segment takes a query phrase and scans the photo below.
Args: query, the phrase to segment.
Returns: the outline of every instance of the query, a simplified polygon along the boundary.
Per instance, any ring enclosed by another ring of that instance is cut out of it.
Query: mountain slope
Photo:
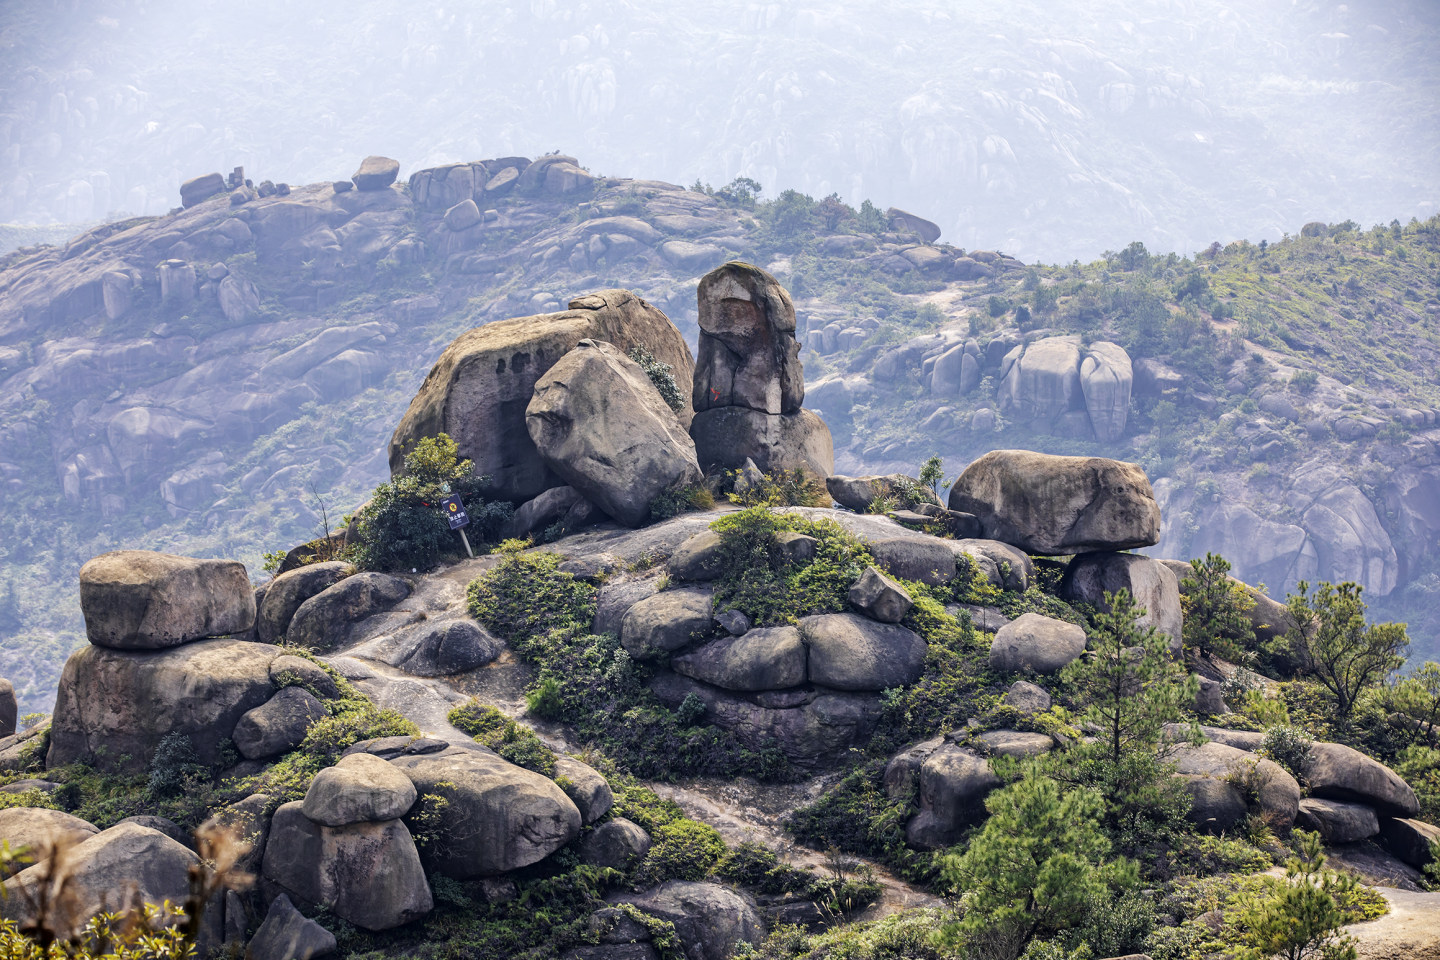
[[[1194,533],[1215,530],[1217,509],[1248,510],[1302,544],[1327,542],[1311,500],[1343,505],[1336,517],[1366,516],[1359,551],[1314,558],[1315,577],[1360,576],[1392,616],[1424,616],[1434,595],[1435,385],[1423,375],[1437,325],[1436,222],[1361,232],[1346,225],[1270,247],[1237,245],[1200,260],[1152,256],[1135,246],[1090,265],[1034,269],[997,254],[922,243],[867,205],[859,211],[792,193],[757,206],[741,186],[709,194],[651,181],[596,179],[547,156],[533,164],[518,158],[418,172],[405,185],[344,192],[325,182],[235,204],[225,193],[171,216],[109,223],[58,247],[26,249],[0,261],[0,633],[22,666],[11,673],[28,708],[44,708],[64,654],[81,640],[73,578],[85,558],[122,546],[241,558],[258,574],[262,556],[333,528],[388,473],[384,446],[422,376],[454,335],[487,320],[553,310],[593,289],[626,285],[665,310],[694,342],[696,277],[732,256],[750,259],[780,275],[795,296],[806,344],[807,405],[823,411],[835,432],[841,472],[907,468],[940,451],[954,469],[983,450],[1006,445],[1140,460],[1167,501],[1165,550],[1171,557],[1216,547],[1279,594],[1298,567],[1251,564],[1245,522],[1215,542]],[[973,410],[998,408],[999,365],[1010,346],[1055,334],[1118,340],[1134,359],[1172,365],[1177,379],[1150,396],[1138,377],[1126,427],[1112,441],[1036,428],[1002,412],[987,434],[973,431]],[[969,395],[937,396],[924,354],[972,338],[984,343],[988,371]],[[472,225],[448,210],[478,197]],[[1316,372],[1314,391],[1305,395],[1292,370]],[[1264,412],[1286,397],[1296,418]],[[826,340],[839,327],[845,347]]]

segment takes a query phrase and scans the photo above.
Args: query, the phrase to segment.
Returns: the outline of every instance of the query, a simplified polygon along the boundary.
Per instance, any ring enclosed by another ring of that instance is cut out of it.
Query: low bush
[[[404,473],[377,487],[370,502],[357,514],[358,543],[351,547],[351,557],[362,569],[387,571],[428,570],[437,565],[445,555],[462,556],[461,540],[440,511],[440,500],[451,494],[460,496],[470,518],[469,535],[474,542],[490,542],[513,511],[508,503],[485,501],[483,494],[490,478],[474,474],[472,461],[459,459],[456,443],[443,432],[438,437],[421,439],[404,458]]]
[[[493,750],[506,761],[552,778],[556,768],[556,756],[534,732],[507,717],[496,708],[480,703],[477,697],[451,710],[448,715],[449,721],[460,730],[472,736],[475,741]]]
[[[854,853],[884,863],[912,882],[928,883],[935,878],[936,866],[934,855],[913,851],[905,842],[905,826],[914,809],[914,797],[891,798],[885,792],[883,780],[886,760],[872,760],[853,769],[813,803],[796,809],[788,818],[787,827],[798,842],[821,851],[832,848]]]

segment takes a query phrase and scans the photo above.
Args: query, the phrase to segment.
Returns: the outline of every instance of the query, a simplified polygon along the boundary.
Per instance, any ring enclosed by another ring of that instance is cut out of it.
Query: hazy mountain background
[[[378,152],[399,159],[406,170],[461,160],[559,151],[583,156],[594,172],[717,184],[745,174],[768,187],[925,210],[953,244],[1003,250],[1026,261],[1070,262],[1141,239],[1150,249],[1191,253],[1214,241],[1276,239],[1307,220],[1377,222],[1433,215],[1439,198],[1440,6],[1426,0],[1338,3],[1289,0],[1097,0],[1085,3],[844,0],[823,4],[593,3],[552,0],[417,7],[369,0],[225,3],[203,0],[65,0],[0,5],[0,224],[95,222],[113,214],[161,214],[175,205],[181,179],[242,164],[253,178],[303,182],[347,177],[359,156]],[[6,248],[45,237],[9,229]]]

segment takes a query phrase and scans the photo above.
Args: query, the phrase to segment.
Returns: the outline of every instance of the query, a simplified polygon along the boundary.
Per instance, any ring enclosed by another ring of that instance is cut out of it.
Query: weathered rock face
[[[89,837],[71,849],[68,860],[72,867],[67,888],[70,900],[57,927],[62,931],[76,930],[97,913],[111,911],[122,912],[136,903],[183,903],[188,893],[188,869],[200,861],[196,854],[158,831],[132,823],[123,823]],[[7,896],[0,900],[0,916],[26,922],[34,919],[28,913],[30,900],[22,891],[35,895],[45,878],[46,865],[36,863],[3,883]],[[202,920],[202,941],[218,945],[218,910],[213,910]]]
[[[1405,818],[1386,818],[1381,823],[1381,841],[1387,849],[1404,862],[1418,869],[1423,869],[1433,861],[1432,844],[1440,841],[1440,827],[1417,820]]]
[[[404,824],[398,820],[333,827],[319,825],[304,815],[301,800],[279,806],[273,817],[264,855],[263,876],[307,904],[327,907],[337,916],[367,930],[385,930],[417,920],[434,908],[431,893],[414,841]]]
[[[247,632],[255,621],[255,600],[244,565],[236,561],[196,559],[148,551],[128,550],[105,553],[87,562],[80,571],[80,599],[90,642],[121,650],[150,650],[171,647],[202,638]]]
[[[290,643],[322,651],[330,650],[347,643],[352,625],[393,606],[409,594],[410,586],[399,578],[375,572],[366,572],[346,577],[302,603],[291,619],[286,635]]]
[[[425,755],[402,756],[390,761],[411,779],[419,793],[445,795],[450,803],[440,812],[442,842],[435,844],[427,857],[431,869],[460,880],[492,876],[535,863],[577,837],[583,820],[577,807],[552,780],[507,762],[485,750],[456,746]]]
[[[274,646],[234,640],[207,640],[160,652],[118,651],[96,646],[83,647],[68,659],[59,684],[46,765],[51,767],[84,760],[104,772],[138,773],[146,770],[157,746],[165,736],[177,732],[189,736],[201,763],[218,761],[221,743],[231,736],[241,715],[269,700],[275,690],[270,678],[270,665],[280,654]]]
[[[18,705],[13,686],[8,679],[0,678],[0,738],[11,736],[16,732],[18,720]]]
[[[828,476],[834,469],[834,446],[829,427],[811,410],[802,410],[792,415],[773,415],[742,407],[719,407],[698,413],[690,426],[701,468],[716,466],[739,468],[748,458],[763,472],[802,469],[818,477]]]
[[[966,827],[984,816],[984,798],[1001,783],[991,770],[988,761],[973,752],[952,744],[946,744],[934,750],[919,767],[920,811],[908,822],[906,831],[907,843],[923,849],[936,849],[955,843]]]
[[[290,750],[302,742],[311,725],[331,714],[318,699],[302,687],[287,687],[261,705],[246,712],[237,722],[231,736],[242,756],[250,760],[270,758]]]
[[[613,804],[614,796],[609,784],[600,773],[588,765],[571,757],[557,756],[555,771],[557,783],[563,780],[562,788],[579,810],[584,824],[591,825],[608,813]]]
[[[356,572],[353,565],[339,560],[302,566],[280,575],[267,585],[263,600],[258,605],[256,625],[257,639],[265,643],[276,643],[283,639],[295,613],[304,602]]]
[[[1151,627],[1170,638],[1173,651],[1179,653],[1181,642],[1182,614],[1178,584],[1174,574],[1167,566],[1159,561],[1133,554],[1105,553],[1088,553],[1075,557],[1068,566],[1060,587],[1060,595],[1067,600],[1087,603],[1107,613],[1111,607],[1105,602],[1105,594],[1127,590],[1144,612],[1137,622],[1142,627]]]
[[[1016,347],[1002,361],[999,400],[1001,413],[1025,422],[1050,421],[1067,411],[1080,409],[1084,404],[1080,383],[1080,349],[1077,337],[1056,337],[1039,340],[1029,345]]]
[[[748,692],[783,689],[798,686],[806,681],[806,651],[796,627],[781,626],[751,630],[738,637],[725,637],[712,641],[693,652],[671,659],[670,665],[676,672],[731,691]]]
[[[1412,788],[1397,774],[1381,763],[1352,748],[1338,743],[1313,743],[1314,760],[1306,775],[1312,793],[1320,797],[1367,804],[1382,814],[1393,817],[1413,817],[1420,809]]]
[[[568,311],[494,322],[462,334],[444,351],[415,396],[391,439],[390,452],[391,473],[401,472],[405,453],[419,439],[446,433],[456,441],[461,456],[474,460],[476,473],[491,476],[496,497],[520,503],[564,482],[547,467],[525,427],[525,412],[540,377],[583,339],[606,340],[625,352],[642,343],[658,360],[670,364],[677,383],[683,388],[693,379],[694,362],[681,334],[663,313],[627,290],[608,290],[573,300]],[[678,415],[687,427],[691,413],[688,407]]]
[[[641,660],[653,659],[683,648],[698,639],[702,639],[713,631],[713,592],[703,588],[684,588],[658,593],[637,602],[625,613],[620,626],[620,635],[623,646],[634,657]]]
[[[472,619],[426,620],[402,631],[394,637],[398,647],[395,657],[388,661],[413,675],[426,677],[449,676],[474,670],[495,660],[504,650],[503,642],[492,636]]]
[[[734,405],[769,414],[793,414],[800,411],[804,396],[803,370],[799,358],[794,307],[786,291],[772,275],[747,264],[731,262],[713,270],[702,279],[697,290],[700,336],[694,375],[694,407],[697,412]]]
[[[1123,348],[1113,343],[1096,341],[1086,351],[1080,367],[1080,383],[1091,425],[1097,440],[1107,443],[1116,441],[1123,435],[1127,420],[1134,376],[1130,358]]]
[[[1033,554],[1050,555],[1122,550],[1156,544],[1160,530],[1160,511],[1147,477],[1137,465],[1102,458],[1064,457],[1014,450],[990,451],[969,465],[950,489],[949,509],[975,514],[986,537],[1013,544]]]
[[[992,669],[1005,672],[1030,671],[1042,674],[1053,674],[1080,656],[1086,648],[1086,634],[1080,626],[1033,613],[1027,613],[997,630],[990,649],[989,662]]]
[[[690,426],[701,467],[741,467],[748,458],[764,471],[803,469],[823,478],[833,471],[833,442],[828,429],[815,413],[802,410],[804,387],[793,305],[778,281],[763,270],[733,261],[702,277],[698,290],[700,342],[694,377],[693,403],[698,415]]]
[[[411,809],[417,797],[414,785],[406,775],[387,761],[369,753],[358,753],[345,756],[334,766],[319,771],[307,791],[302,806],[303,815],[323,826],[343,826],[356,823],[379,822],[401,818]]]
[[[635,527],[649,518],[650,504],[662,493],[699,482],[702,478],[692,439],[640,367],[611,343],[586,339],[554,364],[536,383],[534,395],[526,409],[525,422],[531,438],[547,466],[591,502],[622,523]]]
[[[655,888],[625,900],[646,913],[673,923],[689,960],[728,960],[739,941],[758,945],[765,937],[765,927],[755,906],[735,891],[714,883],[669,881]]]
[[[877,691],[914,683],[922,673],[926,644],[917,634],[898,624],[880,623],[850,614],[832,614],[802,618],[798,624],[799,632],[808,649],[808,671],[811,682],[836,689],[855,691]]]
[[[305,917],[294,906],[286,895],[281,894],[274,899],[263,922],[247,946],[244,960],[310,960],[335,952],[337,945],[335,937],[316,922]]]
[[[1316,798],[1305,798],[1300,801],[1295,826],[1307,830],[1318,831],[1327,844],[1340,844],[1356,842],[1376,836],[1380,831],[1379,822],[1374,810],[1366,806]]]
[[[1282,828],[1288,828],[1294,821],[1299,808],[1300,788],[1294,778],[1276,763],[1241,749],[1216,742],[1210,742],[1195,746],[1177,747],[1172,755],[1178,775],[1185,779],[1193,798],[1197,799],[1190,818],[1204,829],[1218,832],[1233,824],[1224,822],[1238,801],[1242,817],[1245,810],[1244,793],[1234,781],[1248,777],[1252,770],[1258,783],[1257,803],[1261,812]],[[1211,783],[1198,787],[1193,784],[1195,779],[1209,779]]]
[[[743,695],[731,694],[716,687],[669,672],[659,672],[649,685],[659,699],[674,708],[692,693],[706,705],[705,720],[733,733],[742,743],[756,750],[774,744],[797,765],[808,768],[833,763],[872,734],[881,712],[878,698],[872,693],[856,693],[822,690],[791,690]]]

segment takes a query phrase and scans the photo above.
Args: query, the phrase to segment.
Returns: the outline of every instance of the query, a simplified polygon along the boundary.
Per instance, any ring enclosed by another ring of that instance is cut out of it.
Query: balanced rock
[[[460,456],[473,460],[476,474],[490,476],[496,498],[522,503],[564,482],[548,468],[525,428],[525,412],[538,381],[558,360],[585,339],[609,341],[623,352],[642,345],[657,359],[668,364],[682,390],[693,378],[694,363],[682,336],[665,314],[627,290],[609,290],[575,299],[567,311],[488,323],[461,335],[448,346],[426,378],[397,427],[390,443],[391,473],[402,473],[404,456],[419,439],[446,433],[456,441]],[[692,413],[688,406],[677,415],[687,427]]]
[[[1042,674],[1056,673],[1083,653],[1086,646],[1086,635],[1084,629],[1076,625],[1030,612],[1005,625],[996,632],[989,653],[990,668],[1002,672],[1029,671]]]
[[[694,374],[694,407],[697,413],[716,408],[738,406],[769,414],[793,414],[800,411],[804,396],[803,370],[799,358],[794,307],[787,292],[773,276],[748,264],[733,262],[720,266],[701,279],[697,292],[699,313],[700,339]]]
[[[438,829],[445,840],[427,850],[427,862],[432,870],[460,880],[494,876],[538,862],[579,835],[583,819],[574,802],[550,779],[504,761],[489,751],[454,745],[434,753],[399,756],[390,762],[409,777],[419,793],[443,795],[449,802],[439,812]]]
[[[276,689],[270,678],[270,665],[280,654],[273,645],[217,638],[157,652],[111,650],[93,645],[81,648],[67,660],[59,681],[47,760],[48,768],[84,760],[103,772],[139,773],[147,769],[160,741],[174,733],[187,735],[201,763],[215,764],[241,716],[270,699]]]
[[[1105,600],[1105,594],[1127,590],[1143,612],[1136,622],[1141,627],[1152,627],[1169,638],[1173,652],[1179,653],[1182,636],[1182,614],[1178,584],[1174,574],[1168,567],[1157,560],[1139,555],[1107,552],[1082,554],[1074,558],[1068,565],[1060,586],[1060,596],[1069,601],[1089,604],[1106,613],[1111,609]]]
[[[312,781],[303,800],[302,810],[306,817],[320,825],[336,827],[357,823],[378,822],[397,819],[404,816],[414,804],[417,797],[416,789],[408,777],[384,759],[368,753],[357,753],[345,756],[334,766],[321,770]]]
[[[1300,800],[1295,826],[1306,830],[1318,831],[1326,844],[1342,844],[1356,842],[1376,836],[1380,831],[1380,825],[1374,810],[1367,806],[1312,797]]]
[[[333,953],[337,948],[335,936],[319,924],[300,913],[285,894],[280,894],[272,902],[264,921],[246,947],[245,960],[310,960]]]
[[[301,743],[312,725],[331,714],[313,694],[301,687],[293,686],[281,690],[265,703],[246,712],[237,722],[231,736],[241,755],[250,760],[268,759],[293,749]]]
[[[1159,540],[1160,511],[1148,479],[1138,465],[1100,458],[1058,456],[1015,450],[990,451],[969,465],[952,486],[949,496],[949,508],[976,515],[987,538],[1001,540],[1038,555],[1060,555],[1096,551],[1117,551],[1152,545]]]
[[[797,629],[790,625],[749,630],[739,637],[721,637],[688,654],[672,658],[670,665],[676,672],[731,691],[750,692],[783,689],[798,686],[806,681],[806,651]]]
[[[182,206],[187,209],[225,190],[226,186],[225,178],[218,171],[198,177],[183,182],[180,189]]]
[[[365,191],[373,191],[387,188],[397,180],[399,169],[399,162],[388,157],[370,156],[365,158],[351,178],[358,190]]]
[[[102,554],[87,562],[80,570],[80,601],[89,640],[95,644],[121,650],[157,650],[205,638],[248,632],[256,618],[255,600],[244,565],[236,561],[191,558],[140,550],[123,550]]]
[[[913,605],[913,601],[905,589],[871,565],[849,590],[848,599],[851,605],[871,619],[887,623],[899,623]]]
[[[433,908],[432,896],[414,841],[403,822],[358,823],[340,827],[323,826],[305,817],[302,800],[281,805],[273,816],[263,859],[263,876],[306,904],[327,908],[340,918],[370,931],[390,929],[422,918]]]
[[[706,637],[713,631],[713,594],[711,590],[700,588],[685,588],[657,593],[639,601],[629,608],[621,621],[620,634],[622,644],[632,657],[641,660],[656,659]]]
[[[880,623],[851,614],[828,614],[802,618],[797,627],[808,649],[808,674],[811,682],[839,690],[874,691],[913,684],[922,674],[926,647],[925,641],[912,631],[898,624]]]
[[[281,574],[267,585],[264,596],[258,606],[256,623],[257,639],[265,643],[277,643],[283,640],[295,613],[304,602],[356,572],[355,566],[341,560],[304,565]]]
[[[526,427],[545,464],[586,498],[619,522],[635,527],[649,519],[650,503],[663,493],[698,483],[702,477],[690,436],[639,365],[611,343],[586,339],[560,359],[536,383],[534,395],[526,409]]]

